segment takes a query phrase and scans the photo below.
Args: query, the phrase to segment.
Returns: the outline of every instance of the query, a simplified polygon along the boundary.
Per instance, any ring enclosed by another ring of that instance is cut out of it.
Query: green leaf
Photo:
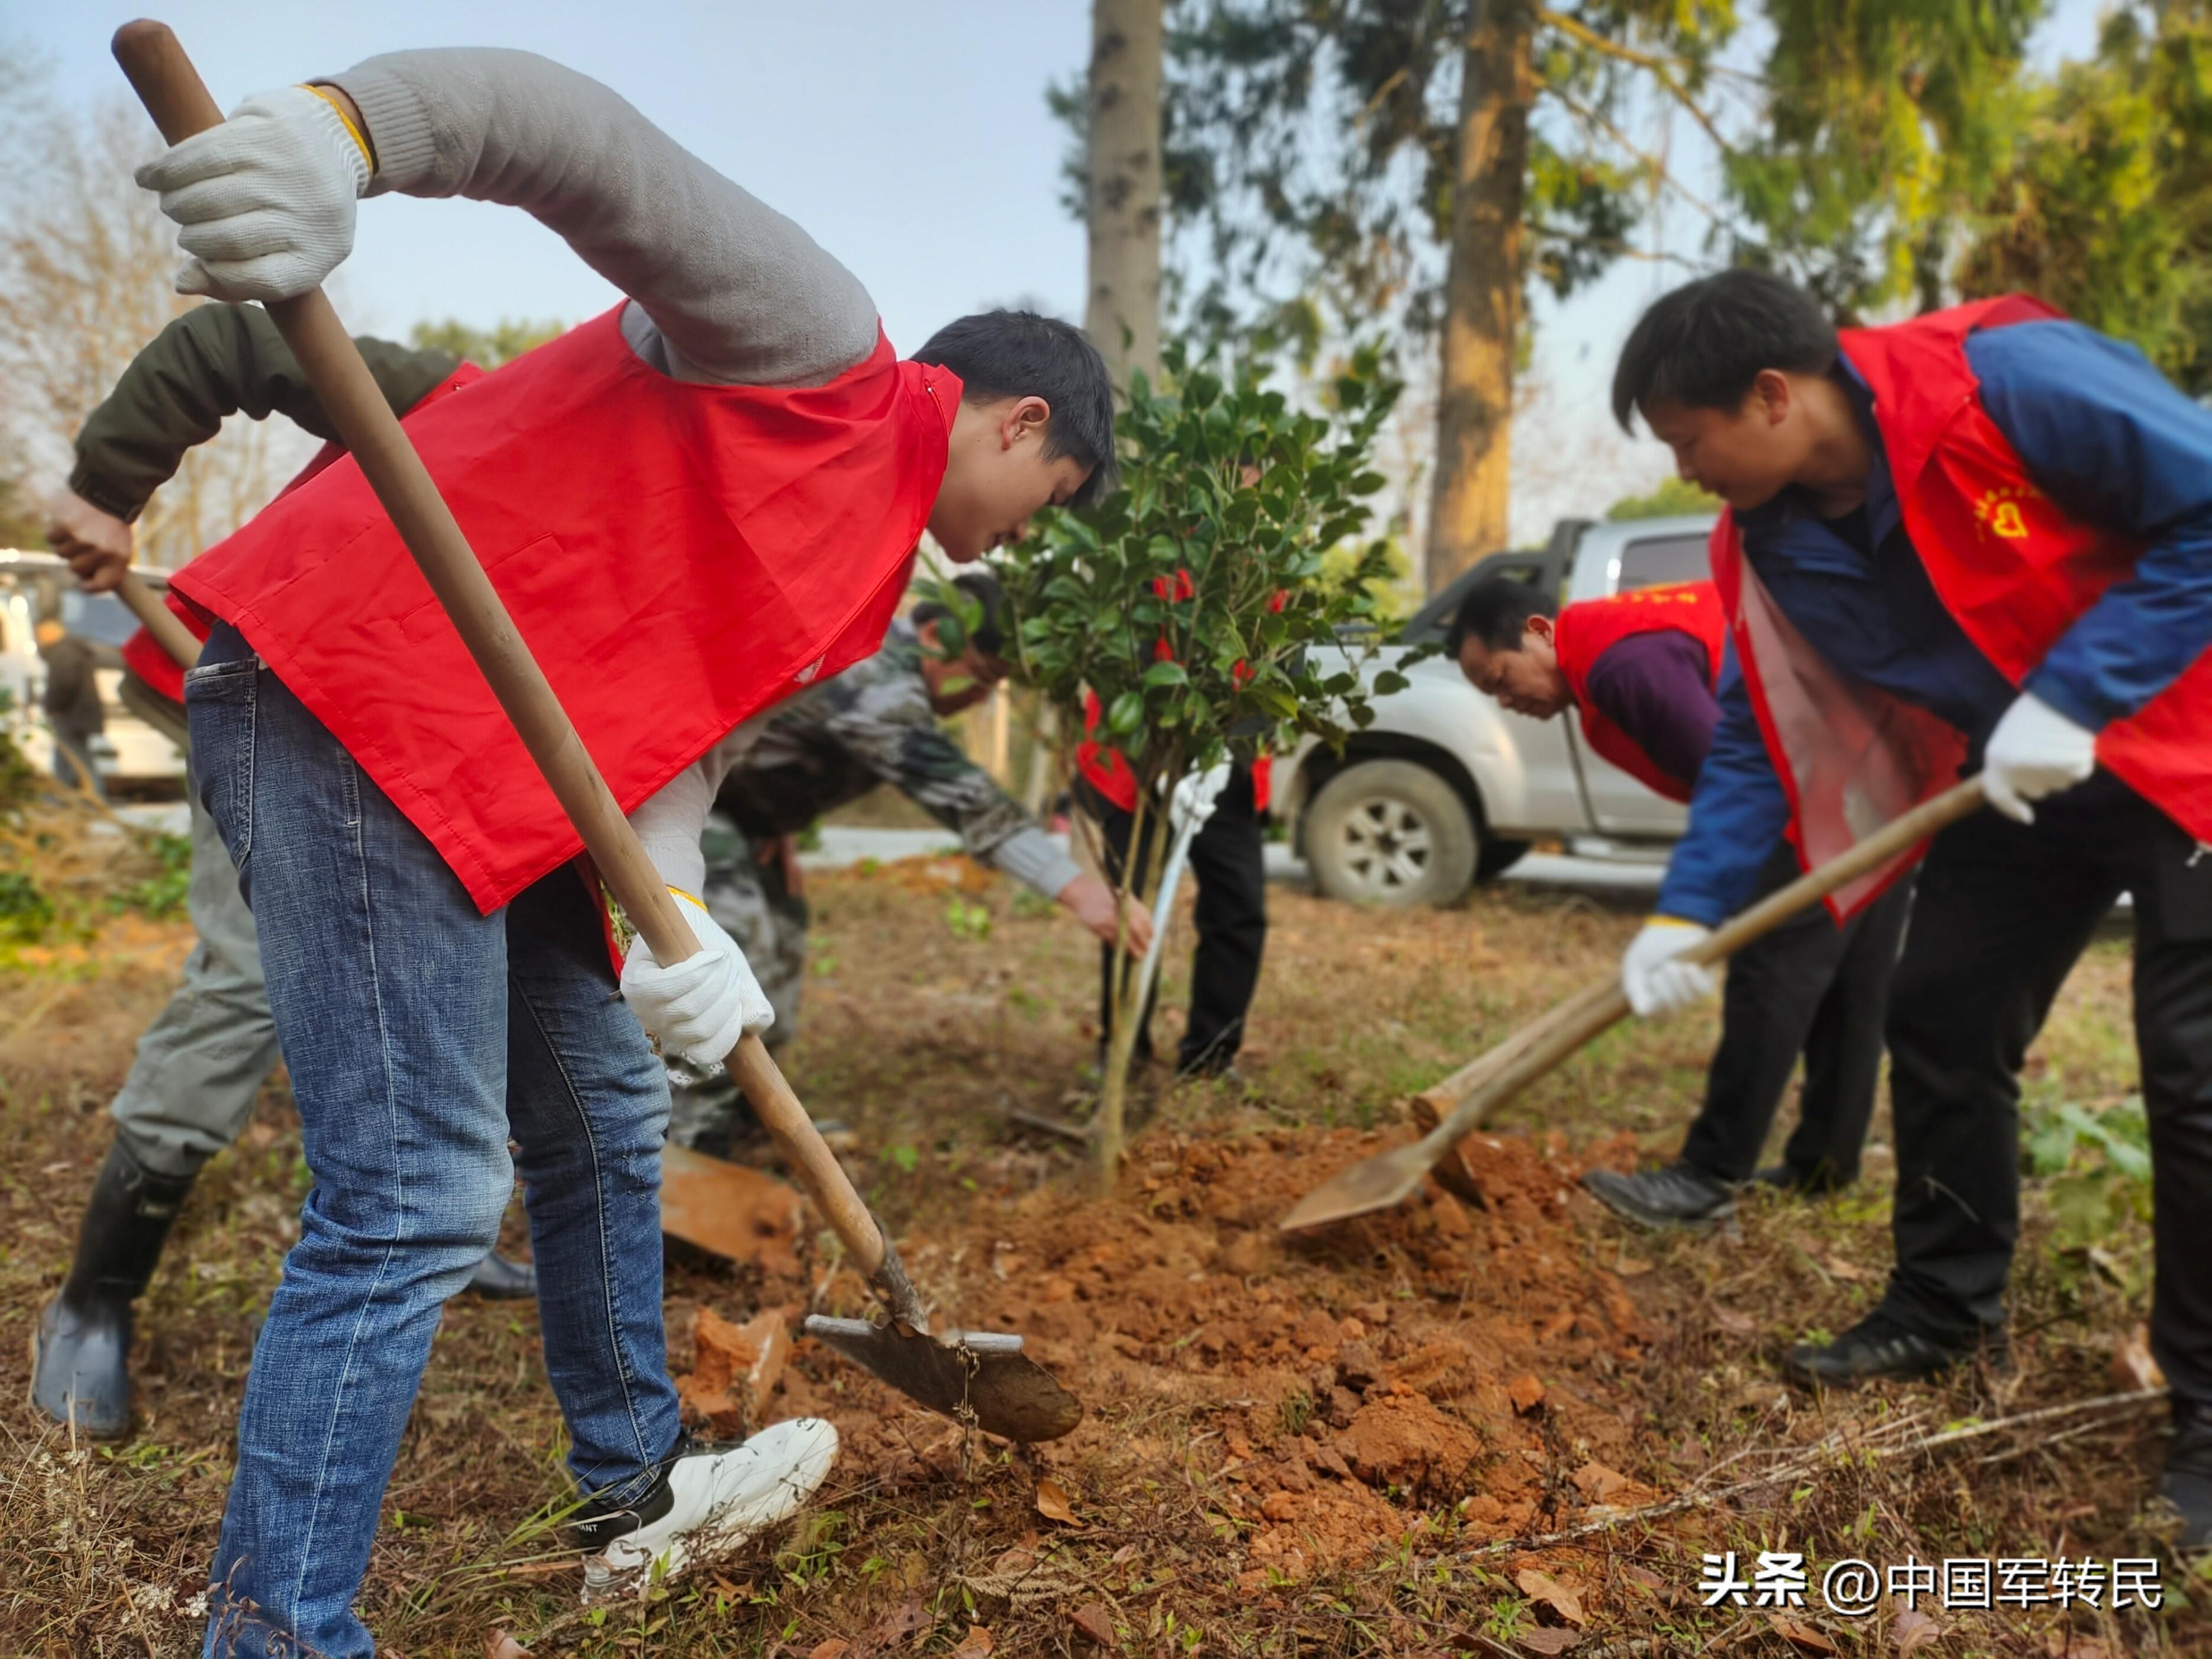
[[[1410,683],[1406,676],[1394,671],[1385,671],[1377,675],[1373,683],[1373,694],[1379,696],[1394,695],[1406,690]]]
[[[1159,661],[1147,670],[1143,677],[1143,684],[1149,688],[1183,685],[1189,684],[1189,676],[1182,663],[1172,661]]]
[[[1142,726],[1144,718],[1144,700],[1140,691],[1130,690],[1121,693],[1114,699],[1108,717],[1109,728],[1116,734],[1126,735],[1135,732]]]

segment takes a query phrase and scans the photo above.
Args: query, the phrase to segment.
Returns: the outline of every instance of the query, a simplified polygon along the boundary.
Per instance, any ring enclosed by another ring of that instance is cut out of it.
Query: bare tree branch
[[[1683,185],[1662,158],[1635,143],[1620,127],[1598,111],[1583,103],[1561,86],[1546,81],[1542,89],[1559,101],[1573,115],[1644,163],[1661,182],[1715,223],[1722,222],[1723,215]]]
[[[1678,78],[1672,65],[1685,61],[1646,52],[1607,38],[1576,19],[1547,8],[1538,9],[1539,20],[1594,51],[1646,70],[1695,119],[1724,155],[1734,155],[1735,148],[1723,135],[1711,117]]]

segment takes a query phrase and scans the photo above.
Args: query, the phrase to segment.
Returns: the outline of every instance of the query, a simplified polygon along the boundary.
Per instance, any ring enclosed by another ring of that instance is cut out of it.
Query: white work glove
[[[1186,828],[1201,827],[1211,816],[1232,774],[1230,763],[1224,762],[1204,772],[1187,774],[1174,787],[1170,805],[1170,825],[1178,834]]]
[[[225,122],[183,141],[137,171],[137,184],[160,193],[161,211],[179,226],[179,243],[192,258],[176,276],[177,290],[233,301],[284,299],[316,287],[346,258],[353,244],[356,201],[371,181],[368,158],[334,105],[305,87],[293,86],[255,94],[241,102]]]
[[[1647,1018],[1679,1012],[1714,992],[1715,981],[1708,968],[1678,959],[1680,954],[1710,937],[1710,930],[1698,924],[1656,915],[1647,922],[1623,957],[1620,973],[1622,988],[1636,1015]]]
[[[678,908],[702,948],[673,966],[659,965],[642,934],[635,939],[624,962],[619,988],[647,1030],[659,1040],[664,1054],[678,1054],[695,1066],[709,1068],[723,1061],[744,1034],[761,1031],[773,1024],[773,1011],[739,947],[697,902],[672,890]]]
[[[1983,779],[1985,795],[1996,810],[2022,823],[2033,823],[2034,815],[2028,803],[2084,781],[2094,769],[2096,736],[2032,694],[2023,693],[2009,706],[1995,727],[1985,747]]]

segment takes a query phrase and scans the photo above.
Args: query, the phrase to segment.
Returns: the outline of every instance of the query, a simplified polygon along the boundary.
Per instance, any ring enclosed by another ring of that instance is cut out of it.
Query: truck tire
[[[1448,905],[1462,896],[1474,879],[1479,850],[1479,834],[1468,806],[1449,782],[1425,766],[1408,760],[1381,759],[1354,763],[1334,775],[1316,794],[1306,811],[1302,840],[1317,888],[1329,896],[1358,903],[1399,907],[1418,904]]]

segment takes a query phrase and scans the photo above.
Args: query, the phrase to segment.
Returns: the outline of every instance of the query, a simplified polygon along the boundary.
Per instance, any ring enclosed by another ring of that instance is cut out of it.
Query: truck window
[[[1707,538],[1702,534],[1648,538],[1632,542],[1624,548],[1620,556],[1616,592],[1657,586],[1711,580]]]

